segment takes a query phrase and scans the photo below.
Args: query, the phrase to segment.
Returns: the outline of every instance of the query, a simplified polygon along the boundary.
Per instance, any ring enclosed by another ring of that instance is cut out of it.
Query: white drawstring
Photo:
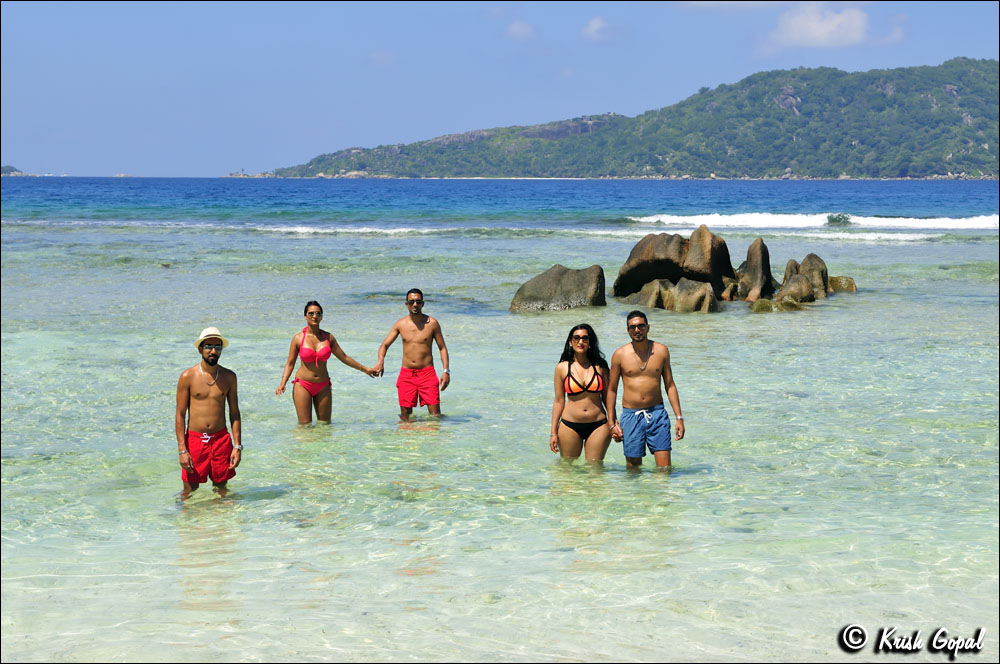
[[[643,415],[647,423],[650,423],[652,419],[652,415],[648,411],[643,409],[644,410],[636,410],[634,414],[639,414]]]

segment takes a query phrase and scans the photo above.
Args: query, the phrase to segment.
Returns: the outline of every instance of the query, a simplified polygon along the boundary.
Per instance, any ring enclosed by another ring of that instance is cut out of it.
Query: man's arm
[[[239,464],[241,460],[241,416],[238,403],[237,384],[237,378],[235,372],[229,371],[231,382],[227,396],[227,400],[229,408],[231,429],[231,433],[233,444],[233,448],[230,461],[230,468],[236,468]]]
[[[672,375],[669,351],[664,345],[665,357],[663,367],[662,378],[668,399],[675,415],[676,427],[676,440],[683,439],[685,430],[683,417],[680,404],[678,391]]]
[[[435,325],[433,337],[436,342],[438,347],[442,365],[442,373],[440,379],[440,383],[439,390],[444,391],[450,383],[449,356],[447,348],[444,339],[442,330],[439,322],[435,320]]]
[[[607,383],[605,398],[605,407],[608,419],[611,429],[612,438],[617,442],[621,442],[623,436],[616,412],[617,390],[621,375],[620,350],[616,350],[612,356],[609,375]]]
[[[180,375],[177,387],[175,418],[175,431],[180,465],[183,469],[193,472],[194,468],[193,462],[187,448],[186,437],[187,433],[186,418],[190,400],[190,380],[187,370]]]
[[[374,368],[379,376],[383,375],[384,371],[384,360],[388,349],[394,342],[399,335],[398,322],[392,326],[392,328],[389,333],[380,346],[378,351],[377,362]]]

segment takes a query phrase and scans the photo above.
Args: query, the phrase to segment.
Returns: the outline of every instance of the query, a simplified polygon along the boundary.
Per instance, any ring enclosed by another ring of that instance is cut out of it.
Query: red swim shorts
[[[189,483],[204,483],[210,478],[215,483],[222,483],[236,475],[235,469],[230,469],[230,460],[233,449],[232,441],[228,430],[224,429],[212,434],[188,431],[188,450],[196,471],[192,473],[182,469],[182,480]]]
[[[419,369],[401,368],[396,384],[398,391],[398,399],[401,407],[411,408],[421,405],[427,406],[440,404],[439,380],[433,365]]]

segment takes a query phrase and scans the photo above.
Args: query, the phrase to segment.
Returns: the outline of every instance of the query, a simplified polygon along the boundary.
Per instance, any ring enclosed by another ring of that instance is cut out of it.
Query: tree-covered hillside
[[[517,177],[742,177],[896,178],[957,175],[998,177],[998,61],[957,58],[935,67],[918,67],[851,73],[829,68],[763,72],[713,90],[705,88],[680,103],[631,118],[611,113],[528,127],[508,127],[450,135],[406,145],[388,145],[371,149],[353,148],[319,156],[304,165],[274,170],[276,176]]]

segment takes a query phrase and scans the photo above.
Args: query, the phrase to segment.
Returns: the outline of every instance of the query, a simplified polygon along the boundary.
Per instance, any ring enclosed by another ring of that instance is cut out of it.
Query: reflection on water
[[[219,498],[209,503],[203,501],[193,505],[185,504],[177,519],[177,543],[173,558],[183,596],[179,606],[182,610],[195,613],[206,612],[225,613],[221,620],[230,620],[242,610],[243,602],[233,591],[233,585],[238,579],[240,545],[245,539],[234,521],[232,512],[237,508],[233,501]],[[208,622],[200,616],[191,616],[191,623],[198,624]]]

